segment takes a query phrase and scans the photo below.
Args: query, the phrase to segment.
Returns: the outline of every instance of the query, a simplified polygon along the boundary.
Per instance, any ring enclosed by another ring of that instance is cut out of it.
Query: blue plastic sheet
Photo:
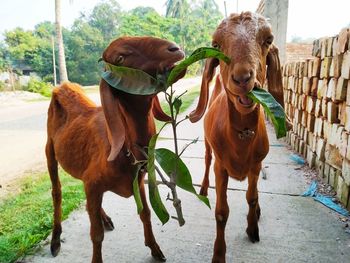
[[[314,198],[314,200],[319,202],[335,211],[344,216],[350,216],[350,215],[349,211],[348,211],[340,206],[340,205],[335,203],[332,199],[332,197],[326,196],[323,195],[317,192],[317,182],[315,181],[313,181],[310,186],[302,195],[303,197],[309,196]]]
[[[298,164],[304,165],[305,164],[305,160],[303,158],[296,154],[291,154],[290,157],[290,159],[297,163]]]

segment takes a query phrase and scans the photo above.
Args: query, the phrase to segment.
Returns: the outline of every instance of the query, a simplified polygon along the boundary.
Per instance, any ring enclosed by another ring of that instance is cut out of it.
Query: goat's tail
[[[205,139],[205,172],[201,186],[200,193],[202,195],[206,196],[208,195],[209,179],[209,175],[212,158],[212,151],[211,147],[206,138]]]
[[[62,210],[61,206],[62,200],[61,186],[58,174],[58,163],[55,156],[55,153],[52,139],[49,136],[48,138],[45,151],[46,152],[47,164],[50,177],[52,185],[52,194],[54,210],[54,222],[52,235],[51,246],[51,255],[56,256],[60,249],[60,238],[62,231],[61,223],[62,217]]]

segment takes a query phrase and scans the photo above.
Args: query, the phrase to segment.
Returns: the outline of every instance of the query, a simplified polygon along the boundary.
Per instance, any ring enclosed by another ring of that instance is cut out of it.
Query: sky
[[[294,37],[300,37],[304,39],[311,38],[317,38],[336,35],[344,27],[350,25],[350,0],[289,0],[287,39],[288,42]],[[7,30],[11,30],[17,27],[21,27],[28,30],[33,29],[36,24],[43,21],[54,21],[54,0],[0,0],[0,34]],[[95,5],[104,0],[62,0],[62,20],[64,27],[70,27],[76,17],[77,19],[81,12],[89,12]],[[137,6],[152,6],[161,14],[165,14],[165,4],[166,0],[117,0],[124,10],[129,10]],[[229,13],[236,12],[238,7],[238,12],[245,11],[255,11],[260,0],[226,0],[227,12]],[[223,14],[224,12],[224,0],[216,0]],[[1,35],[0,39],[4,39]]]

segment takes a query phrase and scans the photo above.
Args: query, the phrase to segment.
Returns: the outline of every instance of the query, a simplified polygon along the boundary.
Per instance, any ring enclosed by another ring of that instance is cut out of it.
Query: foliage
[[[152,7],[138,7],[130,11],[123,11],[117,0],[108,0],[97,4],[89,13],[82,13],[80,17],[75,20],[72,27],[68,29],[62,28],[65,46],[66,60],[69,78],[72,82],[77,82],[83,85],[94,85],[99,82],[101,69],[97,62],[103,51],[113,39],[123,35],[140,36],[152,36],[170,40],[179,44],[187,55],[191,54],[197,46],[210,46],[211,36],[222,17],[214,0],[171,0],[166,1],[166,7],[169,12],[168,16],[159,15]],[[53,81],[52,47],[51,38],[56,30],[54,24],[50,22],[41,22],[32,30],[25,30],[18,28],[4,33],[5,39],[0,42],[0,69],[10,66],[15,69],[25,65],[31,67],[42,79]],[[189,69],[190,74],[196,74],[200,73],[201,65],[197,64]]]
[[[286,118],[285,113],[283,108],[268,91],[258,87],[254,87],[254,88],[248,95],[248,97],[252,99],[253,101],[262,105],[267,115],[271,120],[273,124],[275,129],[276,137],[279,138],[286,136],[287,131],[286,126]]]
[[[52,84],[50,83],[44,82],[34,78],[31,78],[28,84],[25,88],[25,90],[30,91],[28,92],[38,93],[46,97],[51,97],[52,88],[53,88]]]
[[[0,81],[0,91],[3,91],[5,88],[5,83],[2,81]]]
[[[51,192],[51,185],[48,173],[44,173],[27,177],[22,183],[20,194],[10,197],[3,201],[0,205],[0,262],[14,262],[20,257],[31,251],[38,243],[49,235],[52,229],[53,217],[53,212]],[[63,172],[60,172],[60,177],[62,184],[62,209],[63,219],[67,218],[70,212],[79,207],[82,202],[85,198],[83,187],[81,181],[75,179]]]

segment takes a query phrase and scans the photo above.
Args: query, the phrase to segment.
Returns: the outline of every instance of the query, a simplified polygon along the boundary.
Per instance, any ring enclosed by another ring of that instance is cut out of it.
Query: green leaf
[[[101,77],[112,87],[116,89],[130,94],[137,95],[150,95],[155,94],[166,89],[165,79],[162,75],[158,74],[156,78],[141,70],[126,67],[118,66],[113,65],[105,62],[106,71],[102,73]]]
[[[149,143],[148,150],[148,159],[147,166],[148,176],[149,196],[151,205],[154,211],[162,223],[165,224],[169,219],[169,215],[160,197],[158,187],[156,182],[155,165],[154,160],[155,162],[155,145],[159,134],[154,134],[156,135],[153,135]]]
[[[135,171],[136,169],[135,176],[133,183],[133,192],[135,201],[137,206],[137,211],[139,215],[143,209],[143,205],[141,200],[139,186],[138,180],[139,174],[140,168],[141,170],[141,165],[137,165]]]
[[[155,150],[155,157],[157,161],[164,171],[169,177],[176,170],[177,173],[176,178],[176,185],[185,190],[194,194],[203,202],[210,208],[210,203],[208,198],[197,194],[193,186],[191,175],[186,165],[181,159],[176,156],[176,154],[169,150],[164,148],[160,148]],[[176,166],[177,163],[177,168]]]
[[[207,58],[216,58],[222,60],[226,63],[228,64],[231,60],[226,56],[219,50],[214,48],[204,47],[200,48],[199,48],[192,53],[189,57],[185,59],[179,64],[172,69],[167,79],[167,86],[171,86],[182,71],[192,64],[200,60]]]
[[[269,92],[261,88],[255,87],[248,95],[248,97],[252,99],[253,101],[262,105],[267,115],[268,115],[272,122],[274,126],[276,134],[276,137],[279,138],[286,136],[287,129],[286,128],[286,116],[283,108],[275,99]]]
[[[180,110],[182,104],[182,100],[180,98],[176,97],[173,103],[174,109],[175,107],[176,114],[178,114]]]

